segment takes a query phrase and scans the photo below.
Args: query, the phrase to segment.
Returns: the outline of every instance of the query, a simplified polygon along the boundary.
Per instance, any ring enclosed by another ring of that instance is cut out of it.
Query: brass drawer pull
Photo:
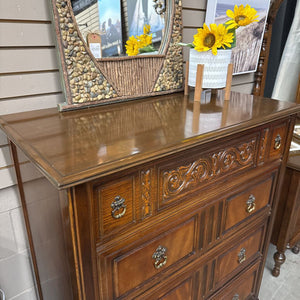
[[[155,259],[154,266],[157,269],[159,269],[165,265],[166,265],[167,261],[167,256],[166,254],[167,248],[164,247],[160,245],[158,247],[152,256],[153,259]]]
[[[246,203],[247,207],[246,206],[246,211],[249,213],[253,212],[255,209],[255,205],[256,205],[255,203],[256,199],[254,195],[252,194],[251,194],[248,199]]]
[[[125,199],[120,197],[121,196],[116,196],[114,202],[111,203],[111,207],[112,209],[111,214],[114,219],[118,219],[124,216],[126,212],[126,205],[123,203],[125,203]],[[119,212],[120,211],[122,212]],[[118,212],[120,213],[117,213]]]
[[[281,147],[281,142],[282,138],[281,138],[280,134],[278,134],[275,139],[274,145],[274,149],[277,150],[279,150]]]
[[[238,255],[238,262],[241,263],[245,261],[246,259],[246,250],[245,248],[241,248],[241,249]]]
[[[239,294],[235,294],[232,299],[233,300],[239,300]]]

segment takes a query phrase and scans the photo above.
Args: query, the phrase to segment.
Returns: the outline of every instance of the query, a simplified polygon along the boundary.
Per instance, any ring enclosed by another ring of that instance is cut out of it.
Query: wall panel
[[[57,70],[58,66],[56,51],[54,47],[52,48],[43,48],[29,49],[27,48],[1,49],[0,54],[0,73],[4,73],[29,72],[47,70]]]
[[[44,23],[34,23],[4,22],[0,22],[0,47],[34,47],[38,47],[53,46],[54,44],[53,31],[52,24]]]
[[[49,21],[50,18],[49,13],[49,6],[50,0],[0,0],[0,19],[13,20],[30,20]]]

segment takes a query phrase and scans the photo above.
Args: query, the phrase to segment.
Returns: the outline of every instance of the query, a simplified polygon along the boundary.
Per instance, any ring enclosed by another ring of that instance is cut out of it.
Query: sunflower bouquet
[[[153,47],[152,40],[152,34],[150,34],[151,26],[147,24],[143,26],[143,34],[138,36],[131,36],[127,41],[125,46],[126,48],[126,52],[128,56],[134,56],[142,53],[153,52],[157,50]]]
[[[217,54],[218,49],[230,49],[236,46],[236,29],[242,26],[246,26],[254,22],[258,22],[257,17],[258,19],[257,11],[248,4],[246,6],[242,5],[239,6],[235,5],[234,10],[227,10],[226,14],[231,19],[223,24],[216,25],[218,24],[213,23],[208,26],[204,23],[202,28],[197,29],[198,33],[194,35],[194,39],[193,43],[186,44],[181,42],[180,45],[189,47],[193,48],[199,52],[202,52],[211,50],[214,55],[218,55]]]

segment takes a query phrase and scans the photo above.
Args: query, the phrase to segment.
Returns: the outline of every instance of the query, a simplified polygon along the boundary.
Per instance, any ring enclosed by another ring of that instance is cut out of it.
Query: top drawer
[[[96,226],[99,231],[101,236],[105,235],[115,230],[123,228],[135,222],[136,218],[135,201],[136,197],[135,192],[135,185],[136,176],[131,175],[103,184],[99,183],[94,185],[93,189],[96,208]]]

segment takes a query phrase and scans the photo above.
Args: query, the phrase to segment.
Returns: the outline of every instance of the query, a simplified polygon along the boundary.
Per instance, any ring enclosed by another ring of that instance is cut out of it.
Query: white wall
[[[56,60],[56,51],[52,34],[52,27],[48,5],[48,0],[0,0],[0,50],[0,114],[6,114],[43,108],[53,107],[63,100],[59,79],[58,64]],[[29,258],[28,244],[26,237],[14,172],[7,139],[4,134],[0,131],[0,289],[4,290],[8,299],[29,300],[35,300],[32,275]],[[197,32],[196,28],[203,24],[205,16],[206,0],[183,0],[183,42],[191,42],[193,35]],[[247,74],[234,78],[232,90],[241,91],[251,94],[254,78],[253,74]],[[21,168],[26,170],[27,180],[39,176],[23,156]],[[187,49],[184,49],[184,57],[187,61]]]

